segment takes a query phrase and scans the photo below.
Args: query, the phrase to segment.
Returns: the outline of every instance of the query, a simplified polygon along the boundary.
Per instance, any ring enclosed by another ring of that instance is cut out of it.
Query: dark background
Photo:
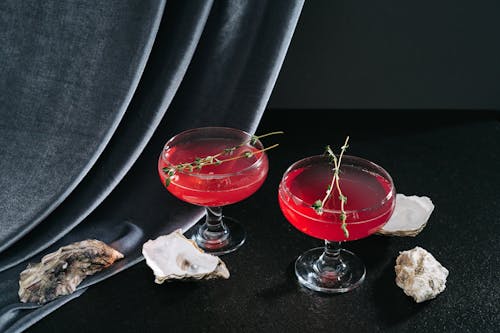
[[[268,106],[275,109],[303,108],[348,109],[500,109],[500,45],[499,41],[500,23],[500,0],[465,1],[461,0],[419,1],[380,0],[375,1],[343,0],[306,0],[304,7],[282,69]]]

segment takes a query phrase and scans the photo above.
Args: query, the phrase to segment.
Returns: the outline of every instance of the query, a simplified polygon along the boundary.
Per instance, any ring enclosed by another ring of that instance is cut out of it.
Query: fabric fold
[[[167,114],[170,118],[169,128],[180,129],[199,126],[216,126],[225,125],[237,127],[251,132],[255,131],[266,106],[283,62],[303,5],[303,0],[291,1],[215,1],[207,25],[188,72]],[[181,124],[186,117],[191,119],[190,123]]]
[[[135,95],[120,125],[97,162],[73,193],[41,224],[30,233],[5,251],[0,260],[0,272],[7,269],[28,258],[52,244],[77,225],[99,205],[120,181],[136,160],[159,124],[182,80],[198,43],[211,7],[211,1],[200,1],[178,2],[172,1],[167,4],[153,50]]]
[[[259,1],[217,1],[213,2],[170,0],[166,6],[162,26],[172,24],[172,29],[164,32],[162,28],[156,38],[154,49],[128,110],[100,158],[76,189],[44,222],[16,244],[16,250],[8,253],[2,264],[5,270],[0,273],[0,309],[5,309],[17,302],[17,277],[29,262],[36,262],[44,255],[64,245],[88,238],[95,238],[114,245],[127,256],[108,269],[85,280],[80,290],[120,272],[142,260],[142,244],[146,241],[179,228],[187,231],[204,213],[203,208],[182,202],[168,193],[161,183],[157,171],[157,160],[165,142],[173,135],[185,129],[201,126],[230,126],[253,132],[257,128],[280,69],[304,1],[275,0]],[[16,314],[15,318],[10,317],[8,326],[11,333],[22,331],[54,310],[54,303],[50,302],[37,309]],[[195,8],[199,11],[191,24],[186,15]],[[183,37],[175,32],[191,32]],[[24,251],[31,243],[35,244],[30,250]]]
[[[161,17],[164,1],[122,1],[105,2],[91,0],[77,7],[71,2],[48,1],[40,2],[7,0],[0,3],[0,13],[2,28],[0,34],[0,70],[2,79],[0,83],[0,157],[0,168],[1,172],[0,185],[0,251],[4,250],[36,226],[56,208],[75,188],[89,171],[107,145],[122,118],[136,88],[149,55]]]

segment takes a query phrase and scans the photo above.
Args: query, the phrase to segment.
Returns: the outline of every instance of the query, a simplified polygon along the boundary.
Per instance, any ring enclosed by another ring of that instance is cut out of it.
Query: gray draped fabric
[[[158,177],[153,171],[160,148],[147,143],[164,141],[181,130],[198,126],[216,125],[236,127],[252,132],[256,129],[274,85],[299,16],[303,1],[182,1],[136,0],[98,1],[9,1],[0,2],[0,300],[0,331],[19,332],[85,291],[89,286],[142,260],[141,248],[144,241],[177,228],[189,228],[203,214],[201,210],[169,197],[148,196],[158,189],[141,182],[141,177]],[[86,238],[98,238],[117,247],[127,257],[111,269],[85,280],[76,293],[40,307],[17,303],[18,274],[27,264],[65,244]],[[155,212],[134,209],[134,202],[140,207],[168,206]]]
[[[104,6],[100,5],[101,1],[89,1],[83,6],[77,2],[37,1],[20,2],[15,0],[0,3],[1,22],[0,49],[0,106],[1,110],[0,181],[0,252],[37,225],[67,197],[89,171],[108,143],[121,120],[136,88],[150,52],[160,21],[163,4],[157,1],[139,2],[114,1]]]

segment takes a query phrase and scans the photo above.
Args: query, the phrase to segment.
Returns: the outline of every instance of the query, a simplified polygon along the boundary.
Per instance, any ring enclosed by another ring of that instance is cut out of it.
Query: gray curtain
[[[191,127],[212,125],[237,127],[252,132],[257,128],[282,64],[303,4],[303,0],[217,1],[199,0],[181,1],[139,0],[91,1],[27,1],[8,0],[0,2],[0,331],[19,332],[83,292],[91,285],[142,260],[141,249],[144,241],[180,227],[187,230],[204,212],[167,196],[158,199],[159,179],[156,188],[142,178],[153,177],[161,142],[180,131]],[[17,303],[18,276],[27,264],[68,243],[92,237],[111,243],[127,256],[111,269],[85,280],[76,293],[41,306]],[[154,209],[161,206],[169,209]]]

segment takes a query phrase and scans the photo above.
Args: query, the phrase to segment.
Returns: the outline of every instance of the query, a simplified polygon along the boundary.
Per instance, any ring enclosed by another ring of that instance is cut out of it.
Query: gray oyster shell
[[[55,251],[44,256],[39,263],[34,264],[30,263],[25,270],[20,273],[19,288],[18,294],[21,302],[35,302],[41,304],[53,300],[59,296],[73,293],[78,285],[88,276],[93,274],[106,268],[115,262],[115,261],[124,257],[121,253],[99,240],[89,239],[64,246]]]

